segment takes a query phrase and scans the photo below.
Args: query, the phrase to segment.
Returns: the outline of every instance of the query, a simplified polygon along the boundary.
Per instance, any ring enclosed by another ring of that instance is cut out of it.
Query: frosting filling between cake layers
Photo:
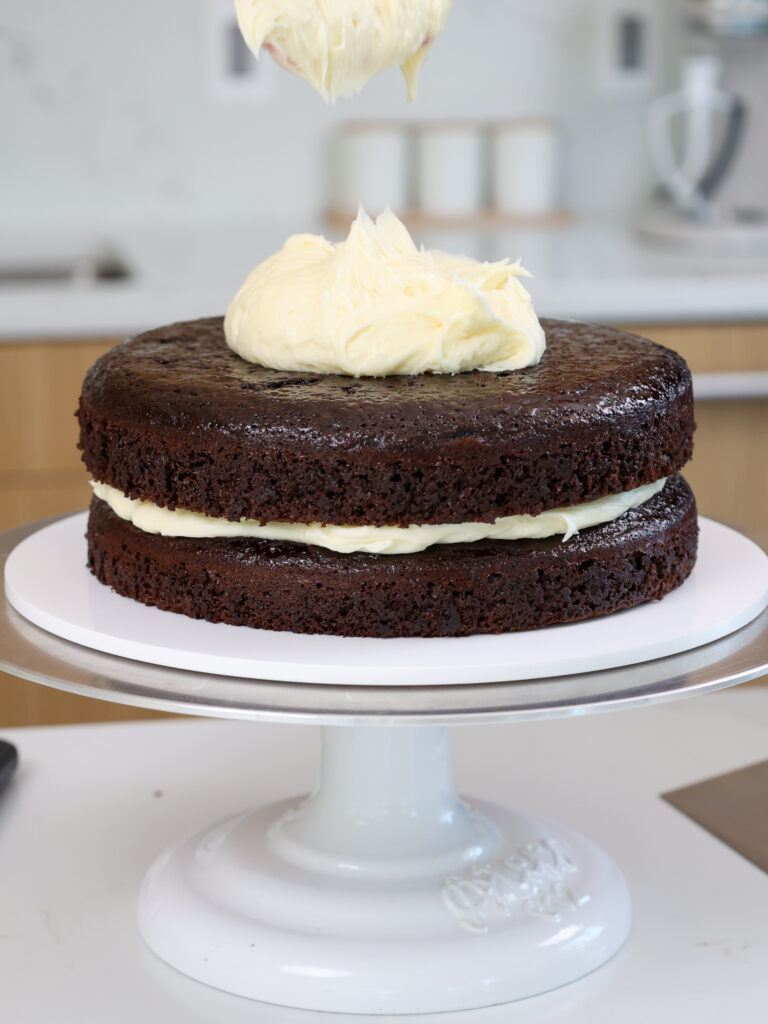
[[[548,510],[536,516],[516,515],[500,518],[491,523],[435,524],[396,526],[350,526],[316,523],[260,522],[253,520],[232,521],[182,509],[171,510],[146,501],[130,498],[117,489],[105,483],[91,482],[95,495],[102,500],[121,518],[130,522],[143,532],[171,537],[204,538],[226,538],[249,537],[319,546],[340,553],[362,552],[392,555],[416,553],[437,544],[456,544],[487,540],[541,539],[562,533],[564,542],[581,530],[613,521],[629,510],[643,504],[661,491],[667,479],[661,479],[632,490],[571,507]]]

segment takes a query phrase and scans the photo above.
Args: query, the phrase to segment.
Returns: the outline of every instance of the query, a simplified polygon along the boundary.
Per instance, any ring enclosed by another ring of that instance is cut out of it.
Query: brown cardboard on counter
[[[673,791],[663,794],[663,798],[764,871],[768,872],[768,760]]]

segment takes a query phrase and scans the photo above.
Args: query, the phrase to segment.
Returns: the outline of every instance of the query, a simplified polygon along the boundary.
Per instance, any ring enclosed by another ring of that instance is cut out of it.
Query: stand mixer
[[[755,39],[768,33],[768,0],[688,0],[685,19],[691,35],[690,51],[683,62],[680,90],[656,99],[649,108],[647,125],[650,153],[662,189],[637,225],[639,232],[655,240],[699,248],[714,247],[743,251],[768,246],[768,209],[725,205],[717,199],[734,163],[747,127],[747,106],[741,98],[724,90],[720,85],[723,69],[721,50],[728,39]]]

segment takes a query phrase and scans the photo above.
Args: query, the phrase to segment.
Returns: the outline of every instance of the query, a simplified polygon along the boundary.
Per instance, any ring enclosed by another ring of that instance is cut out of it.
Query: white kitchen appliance
[[[697,247],[741,251],[768,247],[768,208],[723,203],[720,196],[740,148],[749,121],[746,101],[722,88],[724,50],[728,39],[762,36],[768,32],[768,0],[686,0],[686,24],[692,33],[691,50],[682,63],[680,89],[653,101],[648,111],[648,133],[650,152],[660,185],[660,192],[638,222],[640,232],[655,239]]]

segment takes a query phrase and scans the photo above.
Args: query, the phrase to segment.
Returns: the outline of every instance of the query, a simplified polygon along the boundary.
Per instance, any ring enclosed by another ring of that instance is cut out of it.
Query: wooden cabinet
[[[738,525],[768,531],[768,398],[728,399],[696,400],[697,427],[693,459],[683,472],[695,492],[700,511],[705,515]],[[768,371],[768,323],[699,325],[623,325],[628,329],[676,350],[685,357],[695,376],[699,374]]]
[[[0,530],[45,516],[86,507],[91,493],[77,450],[77,426],[74,415],[81,383],[87,368],[118,339],[24,341],[0,343]],[[734,523],[768,530],[768,399],[714,400],[698,403],[695,458],[686,471],[703,513]],[[768,324],[750,324],[650,326],[628,325],[629,329],[680,351],[696,372],[768,371]],[[89,721],[142,717],[146,712],[79,698],[0,675],[0,726],[49,722]]]
[[[77,448],[77,424],[74,417],[82,380],[88,367],[118,339],[104,339],[89,341],[31,341],[0,343],[0,530],[39,518],[84,508],[90,500],[90,490]],[[40,686],[0,673],[0,726],[116,720],[152,717],[149,712],[82,698]]]
[[[45,516],[84,507],[90,499],[87,478],[77,447],[78,430],[74,415],[83,378],[88,367],[114,343],[114,339],[92,341],[30,341],[0,344],[0,529]]]

